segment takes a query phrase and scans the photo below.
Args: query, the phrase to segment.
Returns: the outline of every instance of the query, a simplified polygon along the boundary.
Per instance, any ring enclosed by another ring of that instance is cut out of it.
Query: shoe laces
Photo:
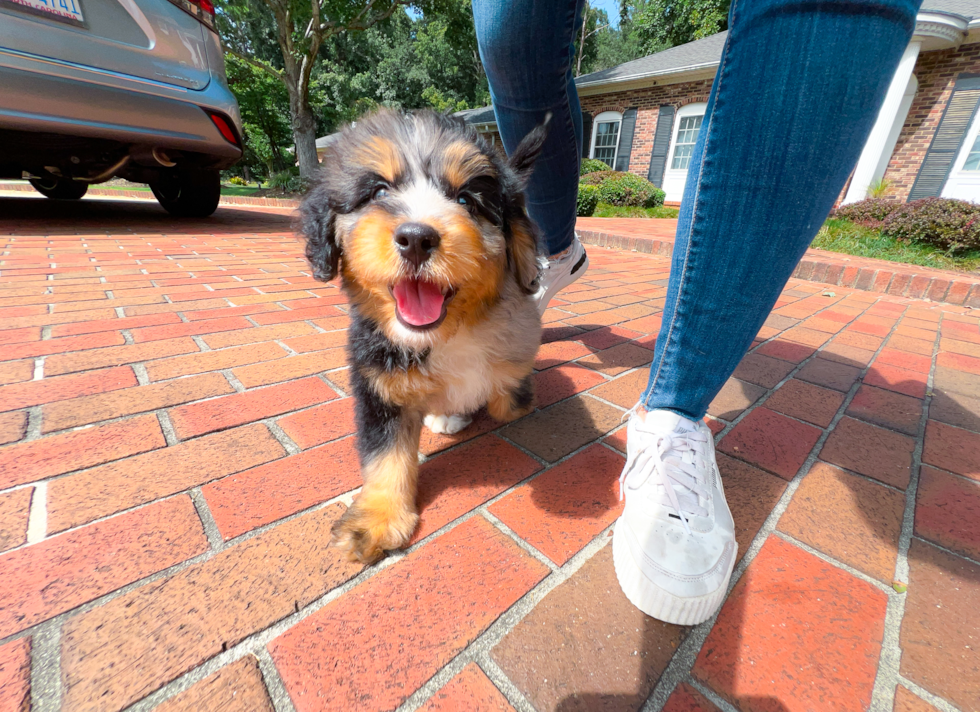
[[[707,516],[707,509],[700,505],[701,498],[709,498],[707,486],[703,449],[708,440],[706,434],[700,431],[657,433],[653,443],[634,452],[628,459],[620,478],[620,501],[624,499],[626,490],[639,490],[653,477],[659,497],[659,503],[673,508],[688,534],[692,533],[688,523],[689,516]],[[652,491],[648,496],[656,501],[656,495]]]

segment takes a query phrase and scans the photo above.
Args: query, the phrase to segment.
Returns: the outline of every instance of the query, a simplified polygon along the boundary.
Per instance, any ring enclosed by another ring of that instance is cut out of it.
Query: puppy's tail
[[[552,113],[548,112],[541,123],[525,136],[517,148],[509,158],[509,164],[523,185],[527,183],[533,169],[533,165],[540,154],[548,134]]]

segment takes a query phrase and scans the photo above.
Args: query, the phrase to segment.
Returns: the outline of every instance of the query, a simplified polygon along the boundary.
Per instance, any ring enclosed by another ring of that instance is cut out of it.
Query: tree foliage
[[[351,8],[365,8],[364,3],[319,3],[322,17],[338,18],[316,46],[316,56],[307,64],[302,64],[314,46],[311,38],[298,37],[301,23],[312,21],[311,0],[289,2],[292,44],[283,39],[282,23],[271,7],[286,0],[220,0],[218,25],[225,43],[230,84],[242,107],[247,143],[244,161],[254,173],[269,175],[296,161],[291,148],[305,139],[309,148],[317,136],[322,136],[378,106],[411,109],[425,107],[453,111],[489,104],[489,92],[478,53],[469,0],[417,0],[410,12],[397,0],[375,0],[373,12],[386,14],[359,17]],[[303,85],[292,79],[287,66],[291,61],[294,70],[308,66],[309,74]],[[292,47],[292,59],[288,61],[283,46]]]
[[[706,37],[726,29],[730,0],[636,0],[628,4],[623,2],[629,9],[631,30],[642,45],[643,50],[648,54]]]
[[[368,0],[364,3],[353,0],[218,0],[218,21],[225,38],[227,51],[282,82],[288,92],[290,117],[295,151],[302,177],[308,180],[312,178],[317,165],[315,146],[317,123],[310,100],[314,69],[317,65],[324,43],[338,36],[365,31],[386,20],[410,0]],[[279,56],[269,53],[269,59],[264,59],[255,51],[257,43],[269,47],[269,33],[279,49]]]
[[[253,174],[267,176],[287,168],[292,162],[292,156],[285,151],[292,143],[288,96],[285,86],[265,72],[233,55],[226,55],[226,68],[229,85],[237,99],[241,110],[245,140],[245,154],[241,163],[243,168],[247,166]]]
[[[408,109],[428,107],[441,111],[456,111],[490,104],[487,81],[479,57],[469,0],[217,0],[218,24],[225,48],[229,83],[242,108],[246,145],[242,166],[263,177],[294,168],[298,155],[304,177],[312,174],[315,138],[332,132],[378,106]],[[605,11],[585,3],[584,30],[576,35],[573,74],[580,75],[602,70],[726,29],[729,0],[621,0],[618,25]]]

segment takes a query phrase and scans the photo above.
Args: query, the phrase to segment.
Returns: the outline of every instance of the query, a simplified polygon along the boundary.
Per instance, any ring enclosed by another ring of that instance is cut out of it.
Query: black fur
[[[402,409],[383,400],[375,391],[368,380],[360,372],[356,366],[350,369],[351,383],[355,398],[355,413],[357,425],[357,447],[362,463],[368,462],[376,455],[392,448],[398,436]]]
[[[510,166],[521,182],[521,191],[525,187],[532,172],[534,163],[540,154],[548,134],[548,127],[552,116],[549,111],[545,116],[543,122],[537,126],[523,139],[509,159]]]
[[[348,330],[347,350],[350,364],[351,383],[355,398],[355,410],[358,429],[357,446],[362,462],[367,462],[375,455],[392,447],[398,435],[402,409],[383,400],[362,372],[362,368],[375,368],[389,372],[424,365],[429,353],[428,349],[420,352],[395,346],[379,329],[376,324],[359,313],[353,304],[350,312],[351,324]]]
[[[527,375],[512,394],[514,410],[522,410],[528,408],[532,404],[534,397],[534,384],[531,375]]]
[[[351,323],[348,332],[348,342],[347,349],[350,363],[377,368],[386,372],[406,371],[413,366],[418,367],[424,365],[429,354],[429,349],[418,351],[400,347],[392,343],[373,321],[362,316],[355,305],[351,305],[350,310]]]
[[[336,276],[339,264],[340,250],[336,243],[334,231],[334,213],[330,206],[327,190],[322,184],[318,184],[309,192],[300,209],[298,229],[306,240],[305,254],[311,266],[314,279],[328,282]]]

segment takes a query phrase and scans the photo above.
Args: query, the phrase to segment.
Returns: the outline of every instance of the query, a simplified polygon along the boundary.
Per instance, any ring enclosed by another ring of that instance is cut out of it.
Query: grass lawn
[[[149,192],[150,188],[145,185],[119,185],[97,184],[92,186],[92,188],[103,190],[115,190],[138,191],[144,191]]]
[[[980,270],[980,250],[971,250],[950,254],[930,245],[899,242],[893,238],[885,236],[876,230],[863,227],[843,219],[828,219],[811,244],[811,248],[863,257],[880,259],[917,265],[931,268],[964,271]]]
[[[600,202],[593,213],[592,217],[616,218],[677,218],[680,209],[674,207],[666,207],[662,206],[653,208],[633,207],[620,207]]]
[[[261,190],[255,186],[231,186],[222,184],[221,195],[242,196],[249,196]],[[149,187],[145,185],[114,185],[100,184],[93,187],[101,189],[113,190],[150,191]]]
[[[251,196],[261,189],[255,186],[231,186],[223,184],[222,187],[222,195],[237,196]]]

